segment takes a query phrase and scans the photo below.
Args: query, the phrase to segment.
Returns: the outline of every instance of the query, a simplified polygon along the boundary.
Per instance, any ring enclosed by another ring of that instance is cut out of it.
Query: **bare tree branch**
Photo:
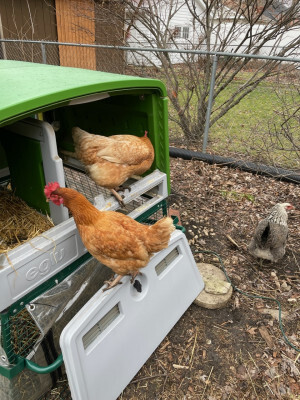
[[[203,9],[196,0],[123,0],[126,11],[126,19],[124,25],[124,39],[126,44],[139,47],[203,50],[230,52],[234,55],[219,60],[215,83],[214,101],[222,97],[224,92],[246,66],[254,64],[251,59],[234,57],[235,53],[274,54],[284,57],[294,54],[300,43],[300,35],[293,35],[287,42],[285,34],[300,28],[300,6],[296,1],[286,8],[276,0],[203,0]],[[183,132],[187,140],[199,139],[203,133],[206,115],[212,68],[212,59],[210,55],[158,52],[154,50],[150,53],[140,52],[131,53],[129,58],[133,64],[151,67],[166,84],[168,95],[176,113],[171,116]],[[271,60],[258,63],[246,80],[213,108],[210,125],[214,124],[257,87],[265,79],[277,73],[280,62]],[[184,25],[188,27],[189,31],[185,38],[177,25],[182,18],[186,18]],[[281,12],[277,11],[279,3]],[[122,15],[118,20],[122,21]]]

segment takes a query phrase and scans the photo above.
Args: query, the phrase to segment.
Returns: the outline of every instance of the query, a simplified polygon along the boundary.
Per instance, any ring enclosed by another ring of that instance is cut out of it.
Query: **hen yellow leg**
[[[122,198],[117,192],[116,190],[112,189],[110,189],[110,190],[114,196],[118,201],[121,206],[121,207],[125,208],[125,205]]]
[[[136,277],[139,273],[139,270],[135,272],[130,274],[131,275],[131,279],[130,282],[133,283]]]
[[[105,282],[107,285],[107,287],[102,290],[105,291],[106,291],[118,285],[118,284],[122,284],[123,283],[119,281],[122,279],[122,275],[117,275],[117,276],[114,280],[110,281],[105,281]]]

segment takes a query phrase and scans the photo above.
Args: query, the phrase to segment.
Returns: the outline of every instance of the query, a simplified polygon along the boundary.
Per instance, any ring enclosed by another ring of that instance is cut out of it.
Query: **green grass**
[[[236,155],[241,158],[245,157],[258,161],[290,168],[300,168],[299,154],[291,150],[291,143],[281,136],[281,144],[268,132],[275,133],[275,127],[279,128],[283,120],[281,115],[282,107],[282,99],[275,94],[280,89],[285,98],[292,106],[297,106],[300,101],[299,95],[295,87],[282,83],[281,89],[276,82],[263,81],[257,88],[238,103],[235,107],[230,110],[210,128],[209,135],[209,141],[207,151],[216,154],[225,155]],[[243,79],[240,77],[221,92],[213,106],[213,110],[215,110],[243,83]],[[178,136],[183,136],[178,125],[171,121],[170,124],[170,138],[178,138]],[[175,111],[170,103],[170,115],[175,115]],[[199,138],[198,150],[202,148],[202,138]],[[300,134],[296,132],[294,136],[298,135],[297,141],[300,147]],[[193,99],[191,110],[196,104],[196,99]],[[279,144],[285,148],[285,151],[279,150]],[[294,119],[293,123],[295,128],[296,121]],[[211,117],[214,118],[214,111]],[[182,95],[186,94],[182,91]]]
[[[281,106],[280,100],[276,95],[272,87],[261,85],[260,86],[240,101],[240,103],[230,110],[210,128],[210,136],[217,150],[218,147],[217,142],[223,138],[229,135],[234,141],[248,138],[253,133],[253,129],[258,129],[262,132],[267,131],[270,123],[275,123],[279,124],[281,119],[278,114],[274,113],[274,110],[279,110]],[[219,96],[214,107],[215,108],[228,98],[229,93],[233,91],[231,86]]]

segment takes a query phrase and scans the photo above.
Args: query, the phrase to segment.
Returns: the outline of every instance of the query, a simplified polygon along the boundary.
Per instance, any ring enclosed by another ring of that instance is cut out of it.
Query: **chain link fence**
[[[166,84],[169,98],[169,131],[171,144],[178,146],[247,161],[252,161],[300,171],[300,137],[298,130],[300,119],[299,99],[300,87],[300,59],[252,55],[196,51],[183,49],[152,49],[114,46],[11,40],[0,40],[0,58],[27,61],[49,64],[85,68],[102,71],[161,79]]]

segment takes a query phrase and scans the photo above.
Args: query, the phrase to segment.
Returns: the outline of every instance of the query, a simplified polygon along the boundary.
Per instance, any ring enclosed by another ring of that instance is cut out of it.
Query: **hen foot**
[[[108,281],[103,282],[108,285],[107,286],[107,287],[103,289],[103,292],[108,290],[118,285],[118,284],[122,284],[123,283],[119,281],[123,278],[121,277],[123,276],[119,275],[114,279],[112,279]]]
[[[139,273],[139,271],[129,274],[131,275],[131,281],[130,279],[131,284],[135,282],[134,281],[136,277]]]
[[[116,192],[128,190],[130,193],[131,189],[130,185],[121,185],[113,189],[116,191]]]

